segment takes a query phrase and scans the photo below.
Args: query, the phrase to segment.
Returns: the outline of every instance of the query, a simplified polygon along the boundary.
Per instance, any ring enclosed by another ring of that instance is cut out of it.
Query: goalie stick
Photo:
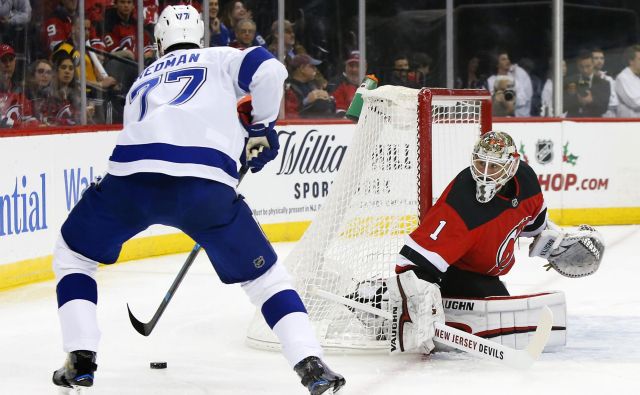
[[[435,324],[435,341],[468,353],[477,357],[494,361],[518,369],[524,369],[530,367],[538,358],[542,352],[549,338],[553,321],[553,315],[549,307],[545,306],[541,310],[541,314],[535,333],[530,339],[529,345],[523,350],[517,350],[486,339],[437,322]],[[315,287],[310,291],[319,297],[357,309],[380,316],[389,320],[393,320],[392,313],[340,296]]]
[[[148,336],[153,330],[175,293],[201,249],[200,245],[196,243],[187,258],[166,294],[151,320],[146,323],[139,321],[132,313],[127,302],[128,314],[132,325],[137,332],[144,336]],[[249,168],[246,166],[242,166],[239,172],[239,176],[238,185],[239,185]]]

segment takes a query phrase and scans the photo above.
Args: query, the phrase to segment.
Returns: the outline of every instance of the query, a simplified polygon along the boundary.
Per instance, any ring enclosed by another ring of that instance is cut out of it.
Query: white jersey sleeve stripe
[[[548,214],[546,204],[544,204],[540,211],[533,220],[528,223],[523,230],[520,235],[522,237],[534,237],[540,234],[547,226]]]
[[[427,260],[441,272],[445,272],[448,268],[450,266],[448,262],[444,259],[436,252],[428,250],[416,243],[408,234],[405,238],[405,245],[409,247],[415,251]]]
[[[150,144],[127,145],[117,145],[114,150],[110,159],[111,162],[126,163],[144,160],[157,160],[174,163],[187,164],[197,164],[221,169],[223,172],[236,179],[239,178],[236,161],[231,158],[226,154],[214,148],[193,146],[189,147],[179,146],[162,143],[148,143]]]
[[[261,47],[256,47],[246,54],[240,66],[238,77],[238,85],[243,91],[248,92],[250,91],[250,86],[254,75],[264,61],[275,58],[270,52]]]
[[[278,116],[282,97],[284,90],[284,82],[288,75],[285,67],[265,49],[261,47],[248,48],[238,68],[238,76],[237,83],[240,90],[251,93],[252,99],[252,121],[254,125],[262,125],[270,129]]]

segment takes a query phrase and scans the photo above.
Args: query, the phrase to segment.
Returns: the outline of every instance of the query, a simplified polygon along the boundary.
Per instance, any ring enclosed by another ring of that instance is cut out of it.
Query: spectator
[[[97,104],[98,106],[96,119],[103,123],[106,119],[105,115],[107,111],[105,103],[109,102],[117,107],[117,111],[122,111],[122,102],[115,100],[114,94],[120,91],[120,86],[115,78],[108,75],[97,55],[93,52],[87,51],[85,54],[85,79],[87,87],[87,96],[92,104]],[[80,42],[80,34],[84,24],[85,36],[88,37],[91,24],[90,19],[85,19],[83,24],[79,23],[81,19],[77,18],[74,24],[72,36],[72,41],[65,41],[58,44],[55,48],[52,58],[56,56],[58,52],[62,51],[72,56],[75,67],[76,79],[80,81],[80,54],[77,43]]]
[[[495,81],[498,76],[506,76],[510,77],[514,84],[514,89],[516,93],[515,114],[516,117],[530,116],[531,104],[533,90],[530,77],[527,72],[516,64],[512,64],[507,51],[498,51],[496,58],[496,74],[490,76],[487,82],[489,89],[492,94],[495,86]]]
[[[143,25],[146,30],[151,34],[153,34],[153,29],[158,19],[159,15],[159,4],[158,0],[143,0]]]
[[[112,0],[85,0],[85,17],[89,19],[93,23],[97,24],[101,24],[103,21],[105,10],[112,5]],[[146,9],[148,0],[144,0],[145,14],[146,16]],[[156,0],[150,0],[153,1],[158,1]]]
[[[412,81],[415,86],[419,88],[424,87],[432,87],[435,85],[432,77],[432,58],[427,54],[423,52],[417,52],[412,54],[410,65],[414,72],[409,74],[409,80]]]
[[[25,96],[22,87],[16,80],[15,74],[16,64],[16,57],[14,49],[10,45],[4,44],[0,44],[0,128],[15,128],[23,126],[37,126],[37,121],[32,114],[32,106],[30,101]]]
[[[284,62],[290,76],[294,72],[293,68],[291,64],[292,59],[297,55],[302,54],[308,54],[307,50],[302,45],[297,42],[294,30],[294,24],[287,20],[284,20],[284,45],[285,57]],[[277,20],[272,23],[271,29],[270,44],[267,49],[278,59],[278,22]],[[317,69],[315,80],[316,87],[326,90],[328,85],[328,81],[321,72]]]
[[[553,74],[553,59],[551,59],[549,63],[549,67],[547,80],[546,80],[541,93],[541,116],[554,116],[553,86],[553,82],[552,78]],[[567,68],[566,61],[563,59],[561,63],[563,80],[566,78],[567,72]],[[556,114],[554,115],[558,116],[561,114]]]
[[[221,20],[218,16],[219,8],[219,0],[209,0],[210,38],[210,46],[228,46],[230,43],[230,34],[229,30]]]
[[[31,101],[33,114],[37,120],[43,123],[43,115],[46,102],[52,95],[53,65],[49,60],[41,59],[33,63],[30,68],[30,72],[27,79],[27,84],[26,95],[27,99]]]
[[[31,65],[27,83],[27,95],[30,100],[32,97],[45,97],[48,95],[41,93],[45,91],[50,90],[53,76],[53,65],[48,59],[39,59]]]
[[[255,22],[250,19],[241,19],[235,27],[236,39],[230,43],[230,46],[236,48],[241,49],[245,49],[251,47],[256,35],[256,26]]]
[[[568,117],[601,117],[607,110],[610,94],[610,87],[607,81],[595,75],[592,56],[590,51],[581,51],[576,61],[578,74],[571,76],[566,80],[564,94],[563,105]]]
[[[31,19],[31,6],[29,0],[13,0],[9,1],[0,1],[0,42],[9,42],[15,39],[15,31],[24,29]]]
[[[44,41],[46,44],[45,52],[47,55],[51,53],[56,45],[63,41],[68,40],[71,35],[73,27],[73,18],[75,15],[77,4],[77,0],[60,0],[59,5],[55,8],[51,17],[47,19],[43,25],[43,33]]]
[[[135,7],[133,0],[114,0],[115,7],[107,10],[105,14],[105,33],[103,38],[107,51],[111,52],[115,55],[132,60],[136,60],[137,51],[140,46],[137,40],[137,23],[134,14]],[[144,35],[142,49],[144,53],[145,62],[153,59],[155,55],[153,49],[152,41],[145,30]]]
[[[411,82],[409,80],[409,70],[410,70],[408,57],[404,54],[397,54],[393,60],[393,65],[392,74],[389,83],[392,85],[408,87],[414,88],[416,86]]]
[[[291,76],[287,82],[287,87],[285,93],[285,115],[289,118],[295,118],[304,117],[308,118],[321,117],[333,117],[335,112],[335,104],[334,100],[326,90],[320,89],[316,82],[317,66],[322,62],[317,60],[306,54],[302,54],[295,56],[292,60],[291,65],[293,69]]]
[[[285,58],[284,62],[290,74],[292,73],[291,66],[291,61],[295,55],[307,53],[306,49],[301,45],[296,42],[296,37],[293,24],[289,20],[284,20],[284,44]],[[276,19],[271,26],[271,40],[268,49],[278,59],[278,22]]]
[[[487,89],[486,82],[486,76],[479,76],[479,68],[480,60],[478,56],[474,56],[468,60],[466,72],[462,77],[458,77],[456,83],[456,88],[461,89]]]
[[[236,38],[236,32],[233,30],[239,21],[243,19],[253,19],[251,13],[251,12],[243,1],[230,1],[223,7],[222,21],[230,30],[230,41],[233,42]],[[262,36],[256,33],[252,46],[261,46],[266,47],[266,42]]]
[[[16,91],[19,87],[19,81],[15,79],[14,75],[16,67],[16,56],[13,47],[7,44],[0,44],[0,88],[3,92]]]
[[[359,77],[360,71],[359,63],[360,55],[359,51],[352,51],[349,57],[345,62],[345,69],[343,73],[330,81],[328,87],[328,92],[335,98],[336,115],[340,117],[344,116],[351,102],[360,83]]]
[[[619,101],[617,112],[618,117],[633,118],[640,117],[640,45],[633,45],[625,50],[625,59],[627,60],[628,66],[619,73],[616,79],[615,84],[616,91]]]
[[[615,117],[618,104],[618,99],[615,88],[615,82],[613,78],[606,73],[603,69],[605,62],[605,56],[603,50],[599,48],[595,48],[591,51],[594,67],[595,76],[596,75],[605,80],[609,83],[611,92],[608,104],[608,108],[603,117]]]
[[[75,125],[79,123],[80,119],[80,96],[81,92],[76,76],[76,72],[72,56],[68,53],[63,51],[58,51],[52,59],[53,63],[54,76],[52,86],[52,93],[50,98],[44,107],[41,116],[44,123],[48,125]],[[90,124],[95,108],[87,105],[87,119]]]
[[[514,86],[514,81],[510,76],[504,75],[500,75],[495,80],[493,89],[492,100],[493,116],[514,116],[517,96]]]
[[[85,77],[88,86],[95,89],[107,89],[114,86],[118,83],[115,78],[109,76],[105,71],[97,56],[91,55],[90,51],[86,51],[85,58]],[[51,57],[55,57],[58,51],[63,51],[71,55],[76,65],[79,64],[80,53],[77,44],[80,40],[80,34],[82,26],[78,17],[73,26],[73,31],[70,38],[57,44]],[[84,20],[85,37],[89,37],[91,27],[91,23],[89,19]],[[80,79],[80,69],[76,66],[76,77]]]
[[[118,81],[122,92],[127,92],[138,76],[137,57],[137,52],[140,47],[137,38],[137,22],[135,18],[133,0],[114,0],[115,7],[107,10],[105,14],[105,33],[102,39],[106,45],[107,50],[117,57],[105,62],[104,66],[107,73]],[[142,49],[144,54],[145,64],[151,62],[155,57],[154,49],[149,34],[145,31],[143,35],[143,44]],[[114,122],[120,122],[122,115],[118,110],[124,106],[122,102],[114,111]]]

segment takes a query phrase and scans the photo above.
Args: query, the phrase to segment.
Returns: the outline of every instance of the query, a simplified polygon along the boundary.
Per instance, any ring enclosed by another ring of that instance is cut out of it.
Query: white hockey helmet
[[[473,177],[476,182],[476,199],[481,203],[485,203],[491,200],[496,194],[515,174],[518,168],[520,160],[520,156],[517,151],[515,144],[511,136],[504,132],[491,131],[480,136],[473,149],[471,161],[471,172]]]
[[[188,43],[195,44],[202,48],[204,35],[204,24],[195,8],[189,5],[177,5],[175,6],[167,6],[162,12],[155,26],[154,33],[159,55],[163,56],[166,50],[170,47],[176,44]]]

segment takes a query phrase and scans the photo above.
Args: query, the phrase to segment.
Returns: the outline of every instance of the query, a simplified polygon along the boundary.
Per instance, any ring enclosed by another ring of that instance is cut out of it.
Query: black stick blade
[[[153,328],[153,327],[147,324],[145,324],[138,320],[132,313],[127,302],[127,307],[130,320],[132,325],[137,332],[144,336],[148,336],[151,332]]]

